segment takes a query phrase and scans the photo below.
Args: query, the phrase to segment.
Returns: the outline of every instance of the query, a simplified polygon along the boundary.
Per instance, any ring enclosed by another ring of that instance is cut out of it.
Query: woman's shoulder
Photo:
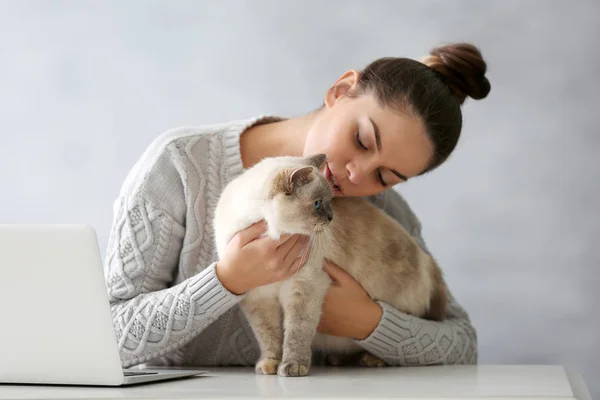
[[[208,160],[213,163],[219,163],[219,159],[224,157],[239,158],[238,154],[228,154],[237,150],[239,142],[239,136],[244,129],[260,118],[251,118],[253,119],[237,120],[214,124],[176,127],[165,131],[153,139],[136,161],[130,170],[121,186],[120,195],[135,193],[146,181],[150,176],[157,176],[162,177],[185,174],[185,167],[192,164],[198,170],[198,163]]]
[[[400,223],[409,233],[413,234],[421,230],[421,223],[420,221],[411,207],[404,197],[396,190],[391,187],[380,194],[368,197],[370,201]]]

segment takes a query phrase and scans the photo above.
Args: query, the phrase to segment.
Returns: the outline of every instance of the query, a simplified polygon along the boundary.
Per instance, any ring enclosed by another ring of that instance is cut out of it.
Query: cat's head
[[[268,213],[272,220],[269,224],[275,224],[278,231],[289,233],[313,234],[321,231],[334,219],[331,204],[333,193],[329,183],[320,171],[325,161],[325,155],[321,154],[305,158],[298,157],[281,159],[281,163],[276,170],[269,183],[268,202]]]

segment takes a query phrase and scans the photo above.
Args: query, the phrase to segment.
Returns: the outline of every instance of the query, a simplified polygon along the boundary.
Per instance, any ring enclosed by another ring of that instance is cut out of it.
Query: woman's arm
[[[422,319],[404,313],[383,302],[378,303],[382,308],[383,314],[377,327],[366,339],[357,341],[362,347],[391,365],[424,365],[447,364],[477,364],[477,339],[476,332],[466,313],[450,294],[449,313],[448,319],[440,322]]]
[[[391,365],[472,364],[477,363],[477,352],[476,333],[466,313],[449,294],[449,317],[441,322],[426,320],[406,314],[383,302],[375,302],[353,277],[337,265],[327,262],[325,268],[334,281],[325,298],[320,322],[318,328],[318,332],[331,335],[354,338],[359,345]]]
[[[440,322],[427,320],[415,317],[399,311],[385,303],[379,301],[383,313],[379,323],[374,330],[366,339],[356,341],[365,349],[392,365],[470,364],[477,364],[477,335],[467,313],[454,298],[451,293],[448,293],[449,307],[448,318]],[[395,190],[388,190],[379,205],[407,229],[424,251],[429,252],[422,237],[420,223],[404,199]]]
[[[176,154],[178,150],[167,145],[154,165],[146,171],[137,172],[143,179],[143,183],[129,182],[131,188],[123,190],[114,207],[114,218],[108,245],[105,263],[105,275],[122,364],[126,367],[142,363],[170,352],[186,344],[242,298],[231,293],[222,285],[216,274],[215,264],[198,266],[199,273],[176,285],[171,285],[179,263],[185,232],[185,208],[180,205],[185,202],[183,182],[173,163],[171,153]]]

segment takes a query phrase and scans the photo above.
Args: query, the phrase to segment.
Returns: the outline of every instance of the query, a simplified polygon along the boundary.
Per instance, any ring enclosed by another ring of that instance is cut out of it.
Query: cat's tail
[[[433,258],[431,260],[431,269],[433,284],[431,294],[429,307],[423,318],[431,320],[440,321],[447,318],[448,310],[448,302],[447,287],[441,270]]]

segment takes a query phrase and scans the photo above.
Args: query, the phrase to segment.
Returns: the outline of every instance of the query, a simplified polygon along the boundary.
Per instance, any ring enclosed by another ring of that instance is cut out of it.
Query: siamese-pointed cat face
[[[280,231],[299,233],[309,235],[323,230],[334,218],[331,203],[333,195],[331,186],[320,171],[325,161],[325,155],[317,155],[307,158],[299,158],[297,164],[281,165],[270,183],[269,200],[270,215],[275,216],[275,222]]]

